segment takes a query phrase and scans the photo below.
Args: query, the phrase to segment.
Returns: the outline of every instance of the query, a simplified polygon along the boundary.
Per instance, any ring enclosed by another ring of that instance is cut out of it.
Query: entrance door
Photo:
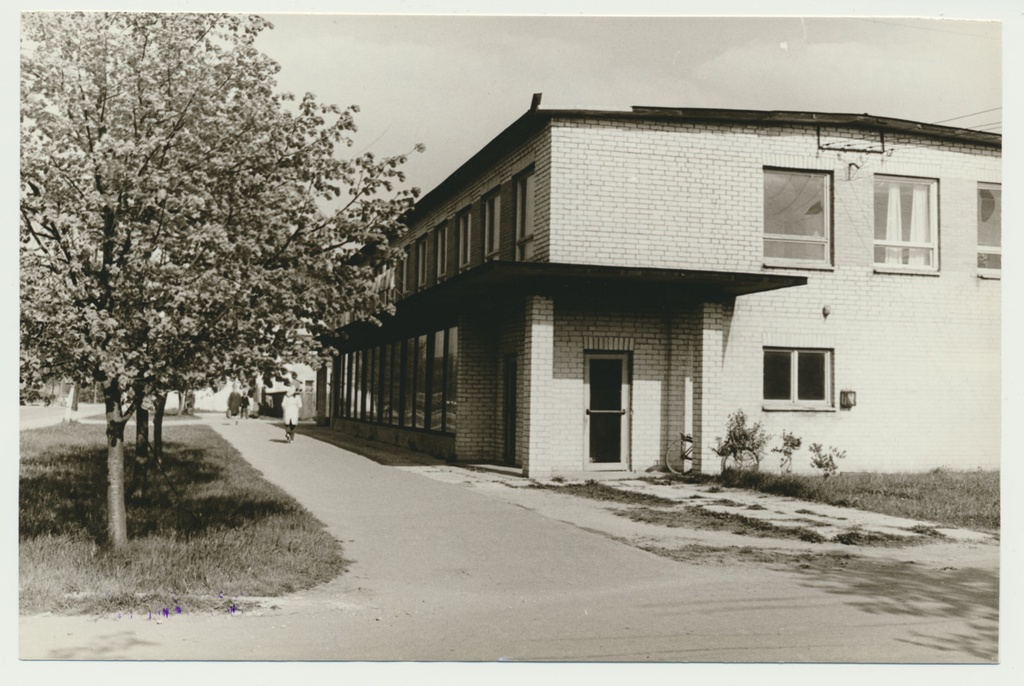
[[[604,469],[615,470],[628,469],[629,457],[629,416],[630,388],[628,354],[600,354],[594,353],[585,355],[585,463],[588,469]]]
[[[503,457],[505,464],[515,466],[516,440],[516,406],[517,360],[515,355],[507,355],[504,361],[503,394]]]

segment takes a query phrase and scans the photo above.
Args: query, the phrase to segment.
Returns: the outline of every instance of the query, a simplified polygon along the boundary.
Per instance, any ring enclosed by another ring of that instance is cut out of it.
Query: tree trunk
[[[136,430],[135,453],[131,478],[131,498],[138,499],[143,498],[148,482],[149,462],[150,454],[149,431],[149,412],[143,401],[143,390],[141,386],[137,386],[135,390],[137,407],[136,412]]]
[[[166,394],[157,394],[155,397],[155,406],[153,424],[153,451],[154,457],[158,462],[162,462],[163,454],[162,428],[166,405],[167,398]]]
[[[121,391],[116,381],[108,381],[103,386],[107,425],[107,469],[108,473],[107,512],[108,536],[109,544],[116,548],[127,545],[127,529],[124,484],[124,432],[126,420],[121,414]]]
[[[185,412],[185,391],[178,391],[178,416],[182,416]],[[166,395],[165,400],[166,402]]]

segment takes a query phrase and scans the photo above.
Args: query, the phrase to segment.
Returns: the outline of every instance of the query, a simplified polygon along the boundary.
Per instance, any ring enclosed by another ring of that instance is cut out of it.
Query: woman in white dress
[[[295,387],[289,387],[285,397],[282,401],[283,416],[286,428],[286,441],[290,443],[293,440],[295,428],[299,419],[299,411],[302,406],[301,396],[295,393]]]

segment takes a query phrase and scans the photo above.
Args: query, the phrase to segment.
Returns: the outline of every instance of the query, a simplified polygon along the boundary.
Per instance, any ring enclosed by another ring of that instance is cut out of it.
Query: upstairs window
[[[894,177],[876,176],[874,184],[874,261],[877,266],[930,270],[934,271],[938,269],[937,252],[937,184],[934,180]]]
[[[516,217],[517,259],[522,261],[531,259],[534,253],[533,241],[535,218],[535,177],[533,169],[516,178]]]
[[[782,409],[790,407],[795,409],[806,408],[826,408],[831,406],[831,376],[832,354],[831,350],[787,348],[765,348],[763,364],[763,396],[765,403]]]
[[[765,169],[764,174],[764,257],[766,262],[796,266],[807,265],[817,266],[831,264],[830,238],[831,230],[830,176],[825,173]]]
[[[978,188],[977,209],[977,243],[978,247],[977,266],[982,272],[997,273],[1001,272],[1001,186],[997,184],[979,184]]]
[[[467,208],[458,215],[456,221],[457,229],[458,251],[458,264],[460,269],[468,268],[471,258],[471,240],[472,226],[470,210]]]
[[[417,280],[417,284],[420,288],[426,285],[427,263],[427,236],[423,236],[416,242],[416,258]]]
[[[501,206],[499,193],[495,191],[482,199],[482,214],[484,249],[485,259],[494,259],[498,254],[500,239],[500,214]]]
[[[436,275],[438,281],[442,280],[446,276],[447,254],[447,226],[443,224],[436,229],[435,234]]]

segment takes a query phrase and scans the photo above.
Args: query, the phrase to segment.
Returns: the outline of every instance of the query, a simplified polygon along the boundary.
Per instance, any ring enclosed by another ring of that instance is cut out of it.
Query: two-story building
[[[765,426],[777,446],[784,430],[804,439],[793,469],[807,472],[809,443],[846,450],[843,471],[998,468],[1000,449],[1001,136],[995,134],[866,115],[638,107],[628,111],[544,110],[535,105],[421,200],[407,218],[406,257],[394,279],[395,312],[378,325],[347,326],[332,375],[331,424],[341,430],[457,459],[503,461],[530,476],[658,469],[670,442],[684,432],[693,435],[696,471],[718,471],[721,459],[712,450],[736,409]]]

